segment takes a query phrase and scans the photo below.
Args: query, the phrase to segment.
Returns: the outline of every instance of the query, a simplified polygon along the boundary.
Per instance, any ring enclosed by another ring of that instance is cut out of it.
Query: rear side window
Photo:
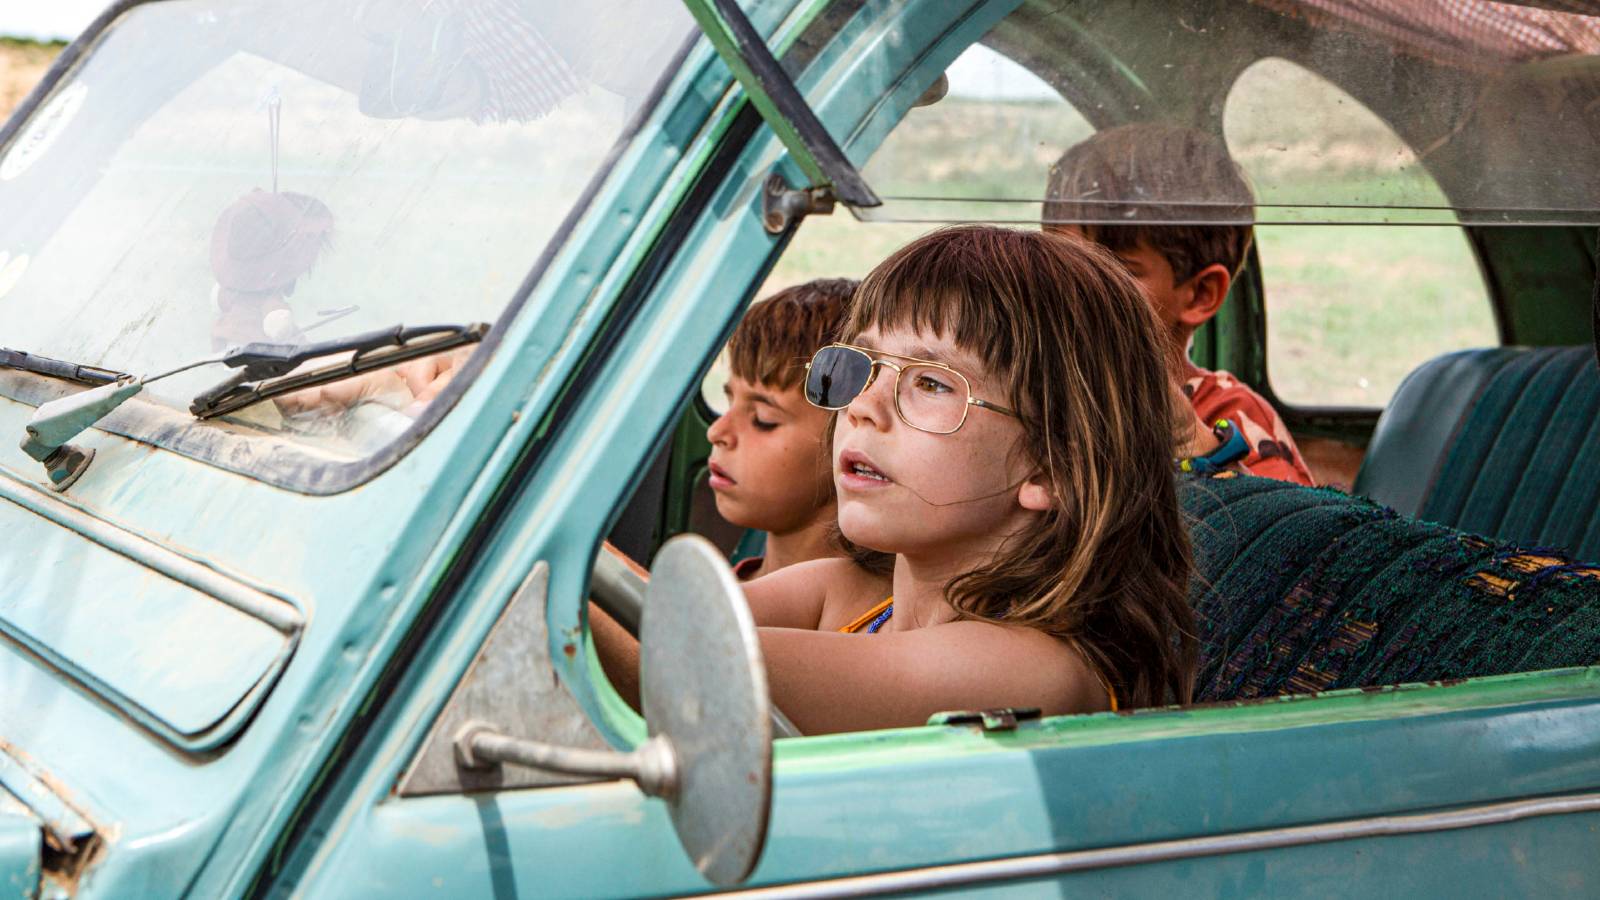
[[[1499,343],[1487,288],[1463,228],[1449,225],[1275,225],[1255,229],[1266,304],[1268,374],[1274,393],[1287,404],[1305,407],[1384,407],[1405,375],[1429,358],[1459,349]],[[1374,204],[1401,202],[1443,206],[1448,202],[1417,154],[1383,120],[1346,92],[1308,70],[1282,59],[1265,59],[1247,68],[1234,83],[1225,106],[1224,130],[1231,151],[1255,184],[1337,187],[1336,193]],[[1261,204],[1291,202],[1295,198],[1260,196]]]

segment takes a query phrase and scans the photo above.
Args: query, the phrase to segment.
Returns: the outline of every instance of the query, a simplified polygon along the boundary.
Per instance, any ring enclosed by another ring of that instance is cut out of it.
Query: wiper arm
[[[485,322],[465,325],[401,326],[331,340],[298,344],[251,343],[153,375],[140,378],[111,370],[76,365],[16,351],[4,351],[0,364],[101,385],[95,388],[39,405],[30,419],[21,445],[24,452],[45,464],[52,488],[64,491],[87,466],[94,453],[67,444],[73,437],[105,417],[147,384],[196,367],[220,363],[241,371],[193,400],[190,411],[199,418],[214,417],[287,392],[334,381],[481,340],[490,328]],[[354,351],[352,358],[343,363],[292,376],[280,378],[305,362],[322,356]]]
[[[109,384],[130,376],[126,373],[100,367],[77,364],[12,349],[0,348],[0,367],[15,369],[88,384]]]
[[[313,386],[321,385],[482,340],[489,327],[485,322],[466,325],[401,326],[325,341],[302,344],[251,343],[228,351],[217,361],[241,371],[193,398],[189,411],[198,418],[209,418],[225,414],[272,397]],[[308,360],[354,350],[355,354],[345,362],[283,378]]]

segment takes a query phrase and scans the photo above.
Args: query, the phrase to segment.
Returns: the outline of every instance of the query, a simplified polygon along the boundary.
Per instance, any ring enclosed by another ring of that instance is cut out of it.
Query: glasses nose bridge
[[[880,367],[886,367],[894,370],[896,383],[903,367],[886,359],[875,358],[868,356],[870,364],[868,377],[860,392],[864,393],[872,388],[877,379]]]
[[[872,405],[891,416],[898,415],[898,404],[893,395],[897,388],[899,373],[902,367],[893,362],[874,357],[869,354],[863,353],[869,360],[869,373],[867,379],[851,402],[851,406],[861,403]],[[895,377],[887,380],[891,394],[886,397],[877,397],[872,390],[879,379],[880,366],[894,370]],[[875,420],[878,414],[871,414]]]

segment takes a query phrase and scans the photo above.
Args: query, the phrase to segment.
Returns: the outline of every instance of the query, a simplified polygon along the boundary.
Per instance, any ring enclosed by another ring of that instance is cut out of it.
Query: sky
[[[45,40],[52,39],[72,39],[84,28],[109,4],[110,0],[0,0],[0,35],[23,37]]]

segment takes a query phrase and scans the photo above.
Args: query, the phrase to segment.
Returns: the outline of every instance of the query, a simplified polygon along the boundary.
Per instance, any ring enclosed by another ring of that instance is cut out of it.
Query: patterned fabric
[[[467,55],[483,75],[486,85],[484,101],[473,118],[478,121],[531,121],[547,115],[566,98],[582,89],[580,80],[564,58],[552,47],[519,3],[500,1],[462,4],[462,23]]]
[[[1195,702],[1238,700],[1355,687],[1441,680],[1588,665],[1600,662],[1600,566],[1578,564],[1560,551],[1526,549],[1401,516],[1386,507],[1330,489],[1312,489],[1225,472],[1208,478],[1183,478],[1180,495],[1191,526],[1196,568],[1189,595],[1196,611],[1201,648]]]
[[[437,103],[452,110],[455,101],[466,105],[456,112],[478,122],[525,122],[541,119],[583,88],[583,76],[546,37],[536,21],[551,18],[520,0],[391,0],[360,5],[359,24],[366,39],[378,46],[369,54],[363,92],[397,105],[397,113],[411,114]],[[436,95],[447,79],[456,93],[447,99]]]
[[[1273,407],[1251,389],[1226,371],[1211,372],[1190,364],[1183,390],[1201,419],[1209,424],[1226,417],[1238,425],[1251,450],[1242,465],[1250,474],[1309,486],[1313,484],[1312,475],[1302,459],[1289,431]]]
[[[1507,64],[1572,53],[1600,54],[1600,4],[1589,0],[1544,0],[1545,4],[1571,11],[1559,12],[1484,0],[1256,0],[1260,5],[1305,19],[1316,27],[1379,37],[1398,51],[1463,68],[1496,70]]]

